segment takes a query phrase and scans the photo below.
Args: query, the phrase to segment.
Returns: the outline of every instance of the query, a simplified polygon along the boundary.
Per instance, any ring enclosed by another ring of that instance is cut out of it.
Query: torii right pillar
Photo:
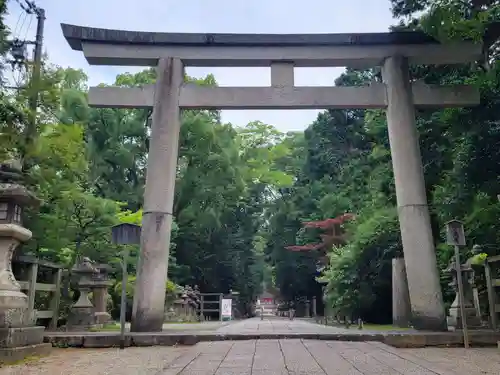
[[[414,328],[425,330],[447,330],[445,311],[439,278],[428,205],[426,195],[423,169],[415,118],[414,102],[409,79],[409,70],[407,58],[400,56],[393,56],[386,59],[383,66],[382,75],[387,89],[387,123],[395,182],[398,213],[408,282],[412,316],[412,324]]]

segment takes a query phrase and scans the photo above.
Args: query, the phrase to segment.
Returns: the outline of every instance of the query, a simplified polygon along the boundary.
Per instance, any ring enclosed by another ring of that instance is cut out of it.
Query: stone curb
[[[398,348],[445,347],[463,346],[463,336],[459,333],[452,333],[339,333],[310,334],[306,333],[274,333],[240,334],[194,333],[127,333],[125,337],[125,346],[159,346],[194,345],[199,342],[232,340],[230,341],[243,340],[288,339],[324,340],[335,341],[349,341],[353,342],[366,341],[377,341]],[[116,333],[69,333],[45,334],[44,341],[58,347],[108,348],[113,347],[118,347],[120,343],[120,336]],[[478,346],[496,346],[500,338],[500,333],[490,332],[483,332],[470,334],[471,345]]]
[[[29,357],[42,357],[50,355],[52,350],[52,346],[47,343],[43,343],[39,344],[36,344],[19,347],[5,348],[0,348],[0,365],[15,363],[23,360]]]

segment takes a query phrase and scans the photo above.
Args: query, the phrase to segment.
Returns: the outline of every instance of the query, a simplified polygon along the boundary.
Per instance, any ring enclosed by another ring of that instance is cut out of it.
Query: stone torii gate
[[[414,107],[445,107],[474,105],[479,103],[479,93],[474,88],[465,86],[430,86],[409,80],[408,64],[453,64],[468,63],[481,57],[482,46],[467,42],[445,46],[418,32],[402,32],[359,34],[294,34],[280,35],[258,34],[191,34],[139,32],[91,28],[62,24],[63,34],[72,48],[83,52],[88,62],[94,65],[157,66],[158,78],[155,85],[134,88],[92,87],[89,93],[90,106],[125,108],[153,108],[151,137],[147,168],[141,248],[134,301],[132,331],[160,331],[163,322],[169,246],[177,159],[181,109],[278,109],[387,108],[387,119],[395,182],[399,217],[414,325],[418,329],[442,330],[446,328],[445,314],[434,249],[415,119]],[[183,82],[184,66],[209,66],[271,67],[271,87],[203,87]],[[345,67],[361,68],[382,66],[383,82],[360,87],[295,87],[294,82],[294,67]]]

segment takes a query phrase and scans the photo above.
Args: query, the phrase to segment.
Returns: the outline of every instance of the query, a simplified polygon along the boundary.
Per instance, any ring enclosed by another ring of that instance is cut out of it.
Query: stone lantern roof
[[[82,259],[73,266],[72,271],[76,274],[92,274],[98,272],[97,268],[94,266],[92,261],[87,257],[83,257]]]
[[[24,206],[38,206],[40,202],[33,193],[22,184],[23,176],[22,177],[21,165],[16,161],[5,161],[0,163],[0,199],[2,198],[11,202]]]
[[[40,201],[33,193],[24,186],[14,183],[0,183],[0,199],[11,201],[23,206],[35,206],[39,205]]]
[[[23,180],[22,173],[22,167],[19,161],[15,160],[4,161],[0,162],[0,182],[19,182]]]

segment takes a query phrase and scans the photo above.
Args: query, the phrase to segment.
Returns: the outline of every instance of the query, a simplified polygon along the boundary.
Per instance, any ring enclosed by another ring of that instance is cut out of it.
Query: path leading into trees
[[[429,348],[425,349],[396,349],[380,343],[323,341],[292,339],[293,340],[264,340],[205,342],[191,346],[169,347],[132,347],[124,350],[114,349],[56,349],[52,356],[23,364],[0,368],[0,375],[63,375],[254,375],[406,375],[500,375],[500,350],[494,348],[472,349],[468,350],[462,349]]]
[[[228,334],[250,334],[254,333],[269,334],[305,333],[310,334],[354,332],[351,330],[341,328],[329,327],[311,322],[307,320],[297,319],[291,320],[286,318],[271,317],[262,319],[259,317],[233,322],[217,329],[217,333]]]

